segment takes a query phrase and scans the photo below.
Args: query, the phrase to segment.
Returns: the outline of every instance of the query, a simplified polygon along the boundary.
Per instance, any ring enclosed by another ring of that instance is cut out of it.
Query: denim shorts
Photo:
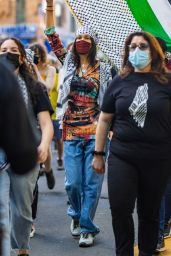
[[[62,139],[62,129],[58,128],[60,127],[59,120],[53,120],[52,123],[53,121],[54,135],[53,139],[56,139],[54,140],[59,139],[57,140]]]

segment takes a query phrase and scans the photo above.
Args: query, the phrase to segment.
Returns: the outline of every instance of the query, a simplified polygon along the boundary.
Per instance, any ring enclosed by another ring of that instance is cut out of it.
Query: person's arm
[[[34,106],[34,112],[38,119],[39,125],[40,125],[41,133],[42,135],[40,144],[38,148],[38,160],[39,162],[43,162],[46,160],[48,152],[49,147],[51,143],[53,135],[53,127],[50,115],[53,114],[53,110],[46,90],[43,85],[42,85],[39,83],[37,84],[39,92],[38,98],[35,105]]]
[[[102,152],[104,152],[104,149],[107,138],[108,133],[114,116],[116,112],[115,107],[115,99],[116,101],[115,95],[117,90],[116,90],[118,83],[118,79],[116,76],[116,78],[112,80],[105,93],[103,98],[103,102],[101,107],[101,111],[98,122],[96,130],[96,136],[95,151]],[[104,173],[105,169],[105,164],[104,157],[100,155],[94,155],[92,166],[95,171],[99,173]]]
[[[47,76],[46,75],[45,85],[47,89],[48,93],[54,88],[56,76],[56,69],[52,66],[48,65]]]
[[[53,27],[55,26],[54,17],[54,1],[52,0],[46,0],[46,5],[47,3],[46,10],[46,14],[47,12],[46,19],[46,27],[48,28]]]
[[[47,68],[47,73],[46,78],[47,79],[43,80],[38,69],[36,65],[35,66],[35,63],[33,67],[37,76],[38,81],[42,83],[46,88],[48,93],[50,93],[50,92],[53,88],[55,83],[56,75],[56,69],[52,66],[48,65]]]
[[[49,111],[43,111],[38,114],[38,120],[39,122],[42,135],[41,142],[39,146],[38,147],[38,162],[41,163],[45,162],[47,158],[48,154],[49,147],[52,141],[54,130],[53,132],[53,128],[52,121],[51,120]]]
[[[61,63],[63,66],[63,64],[67,51],[64,47],[59,36],[55,31],[54,13],[54,4],[53,0],[46,0],[47,4],[46,11],[46,24],[45,35],[46,35],[54,53]]]
[[[113,118],[114,114],[112,114],[101,112],[99,118],[96,131],[96,136],[95,151],[99,152],[103,152],[105,147],[106,142],[109,129],[111,122]],[[104,173],[105,171],[105,164],[104,157],[101,155],[94,155],[92,166],[95,171],[99,173]]]
[[[45,83],[41,76],[37,66],[36,64],[32,63],[32,68],[33,68],[35,73],[37,77],[37,80],[41,83],[45,85]]]

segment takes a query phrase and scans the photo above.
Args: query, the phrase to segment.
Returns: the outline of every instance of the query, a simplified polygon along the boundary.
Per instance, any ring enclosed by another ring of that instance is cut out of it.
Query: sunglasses
[[[143,50],[143,51],[148,49],[149,48],[149,44],[147,43],[141,43],[137,45],[138,44],[133,43],[129,45],[128,46],[130,51],[134,51],[137,47],[141,50]]]

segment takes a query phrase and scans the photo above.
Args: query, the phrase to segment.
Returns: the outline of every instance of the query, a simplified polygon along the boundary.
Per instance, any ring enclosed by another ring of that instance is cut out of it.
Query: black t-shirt
[[[52,115],[54,113],[50,100],[48,96],[47,90],[44,86],[44,85],[38,82],[36,85],[37,86],[36,91],[36,96],[37,96],[35,101],[32,101],[32,106],[27,109],[28,110],[31,121],[32,127],[36,137],[37,141],[37,145],[39,145],[41,141],[42,134],[38,119],[37,115],[42,112],[47,111]],[[33,113],[34,111],[34,115]]]
[[[110,151],[124,157],[132,157],[143,158],[141,157],[150,158],[166,158],[171,157],[171,82],[170,78],[167,84],[162,84],[156,80],[156,78],[150,73],[130,73],[126,78],[115,77],[105,93],[104,99],[101,110],[107,113],[114,113],[114,122],[113,129],[114,135],[111,142],[111,146]]]
[[[49,112],[51,116],[54,112],[53,109],[51,105],[51,103],[48,96],[47,91],[45,87],[39,83],[37,85],[37,97],[35,103],[33,105],[34,114],[35,114],[37,118],[37,114],[39,114],[41,112],[45,111],[49,111]]]

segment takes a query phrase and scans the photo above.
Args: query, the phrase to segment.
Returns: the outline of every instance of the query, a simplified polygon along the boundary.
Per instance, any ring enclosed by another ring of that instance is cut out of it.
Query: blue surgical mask
[[[151,59],[149,55],[149,51],[147,50],[141,50],[137,47],[134,51],[131,52],[130,50],[129,54],[129,58],[128,58],[133,67],[136,68],[142,69],[148,65],[151,61]]]

